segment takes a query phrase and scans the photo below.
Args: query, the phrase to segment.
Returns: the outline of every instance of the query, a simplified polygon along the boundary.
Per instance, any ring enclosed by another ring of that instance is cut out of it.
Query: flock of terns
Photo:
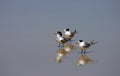
[[[70,52],[74,49],[75,49],[75,48],[72,42],[71,42],[73,37],[76,35],[77,31],[76,30],[72,31],[68,28],[65,28],[62,33],[62,31],[58,31],[54,33],[56,36],[56,41],[59,45],[59,47],[58,45],[59,49],[56,54],[56,61],[59,63],[61,63],[65,55]],[[75,43],[81,51],[81,55],[78,60],[77,63],[78,66],[86,64],[93,61],[94,60],[92,60],[86,55],[86,51],[90,46],[95,44],[99,42],[96,42],[93,40],[89,42],[87,42],[83,40],[79,40],[75,42]]]

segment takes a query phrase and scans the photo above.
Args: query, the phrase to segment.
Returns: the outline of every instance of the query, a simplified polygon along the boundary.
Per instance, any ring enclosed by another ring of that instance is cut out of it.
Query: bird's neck
[[[79,46],[80,45],[81,46],[85,46],[85,42],[80,42]]]
[[[61,38],[62,36],[58,34],[57,33],[57,38]]]

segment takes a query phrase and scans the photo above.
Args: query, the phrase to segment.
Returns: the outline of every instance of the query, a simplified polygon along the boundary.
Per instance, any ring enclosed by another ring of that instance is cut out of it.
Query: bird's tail
[[[75,28],[74,33],[75,35],[77,32]]]
[[[91,42],[90,40],[90,44],[93,45],[99,42],[95,42],[93,39]]]

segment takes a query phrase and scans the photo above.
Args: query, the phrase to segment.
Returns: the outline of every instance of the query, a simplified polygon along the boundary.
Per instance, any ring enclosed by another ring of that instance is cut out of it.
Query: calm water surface
[[[94,0],[91,2],[87,1],[78,1],[72,2],[71,0],[68,4],[68,1],[58,1],[53,2],[47,1],[31,1],[25,0],[17,1],[13,0],[13,2],[7,0],[3,1],[1,6],[0,4],[2,12],[0,12],[0,76],[55,76],[89,76],[119,76],[120,74],[119,72],[120,68],[119,63],[120,65],[119,53],[120,55],[120,34],[119,36],[120,29],[119,31],[120,25],[120,14],[119,16],[120,11],[118,7],[119,7],[119,1],[106,1],[108,0],[96,1],[94,3]],[[72,30],[76,29],[78,32],[74,38],[72,43],[77,40],[82,39],[86,41],[89,41],[94,40],[99,42],[98,44],[91,46],[86,54],[89,58],[93,60],[93,63],[90,63],[80,67],[77,66],[77,61],[78,59],[81,55],[78,48],[71,53],[66,55],[63,60],[62,63],[57,63],[55,59],[56,59],[56,51],[60,48],[56,47],[59,45],[55,42],[56,37],[53,33],[59,30],[62,30],[67,27],[68,27]]]

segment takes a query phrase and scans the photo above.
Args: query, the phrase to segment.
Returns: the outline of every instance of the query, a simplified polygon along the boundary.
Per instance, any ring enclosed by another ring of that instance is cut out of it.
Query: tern
[[[61,44],[63,45],[70,40],[64,37],[63,36],[61,31],[57,31],[55,34],[57,35],[56,42],[59,43],[59,47]]]
[[[84,40],[80,40],[76,42],[77,45],[78,43],[78,45],[81,50],[81,52],[84,52],[85,54],[86,51],[90,46],[95,44],[99,42],[94,42],[94,40],[93,40],[89,42],[83,41]]]
[[[76,32],[76,30],[73,31],[75,32],[73,32],[69,30],[71,29],[68,28],[64,29],[64,37],[70,40],[71,43],[71,39],[75,36]]]

